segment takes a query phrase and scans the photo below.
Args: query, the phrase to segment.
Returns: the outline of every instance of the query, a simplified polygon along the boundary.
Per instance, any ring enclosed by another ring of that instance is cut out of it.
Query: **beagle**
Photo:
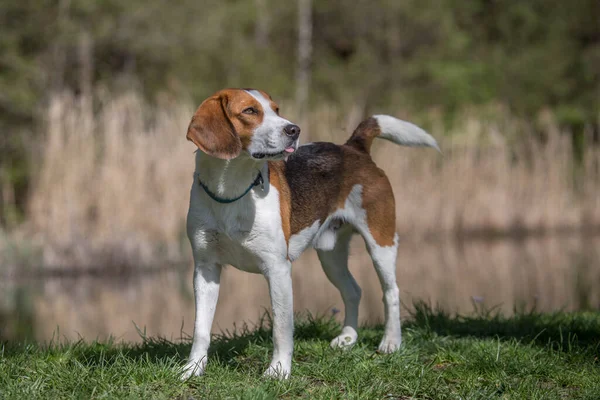
[[[193,250],[194,268],[195,319],[192,349],[182,378],[204,374],[212,324],[218,297],[221,269],[228,264],[244,271],[263,274],[267,280],[272,305],[274,352],[265,376],[288,378],[291,370],[293,346],[293,305],[291,265],[308,246],[315,248],[326,275],[342,296],[345,309],[345,319],[341,333],[330,343],[333,348],[351,347],[357,340],[358,308],[362,292],[348,269],[348,251],[350,238],[356,232],[363,237],[383,288],[385,313],[385,332],[378,348],[385,353],[396,351],[401,346],[400,304],[395,274],[398,239],[395,227],[395,202],[391,186],[384,172],[375,165],[369,154],[373,138],[382,138],[401,145],[438,147],[434,138],[417,126],[386,115],[377,115],[362,121],[344,145],[321,142],[298,146],[300,128],[279,115],[279,107],[266,92],[249,89],[225,89],[204,100],[195,113],[187,130],[187,138],[198,147],[187,222],[187,234]]]

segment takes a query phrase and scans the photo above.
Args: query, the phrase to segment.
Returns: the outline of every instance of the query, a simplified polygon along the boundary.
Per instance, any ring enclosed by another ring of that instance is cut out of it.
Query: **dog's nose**
[[[298,138],[300,133],[300,127],[294,124],[288,124],[283,129],[286,135],[294,139],[294,140]]]

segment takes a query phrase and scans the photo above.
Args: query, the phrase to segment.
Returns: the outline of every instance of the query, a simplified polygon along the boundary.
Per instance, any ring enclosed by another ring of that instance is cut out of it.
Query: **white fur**
[[[255,153],[279,153],[284,151],[284,149],[290,145],[288,137],[282,133],[285,126],[292,123],[288,120],[281,117],[271,108],[270,103],[258,90],[246,91],[257,100],[258,100],[264,111],[262,124],[254,130],[251,142],[247,149],[250,154]],[[283,159],[288,153],[284,153],[277,157],[272,157],[269,159]],[[298,145],[298,139],[292,144],[295,149]]]
[[[333,249],[327,251],[323,250],[316,250],[321,262],[323,270],[330,281],[340,292],[345,308],[345,314],[344,325],[340,334],[331,341],[331,347],[336,348],[340,348],[349,347],[356,343],[358,336],[358,316],[359,304],[361,297],[361,290],[348,269],[349,243],[353,232],[351,226],[345,226],[338,234],[338,239]]]
[[[435,139],[421,128],[409,122],[404,121],[388,115],[374,115],[373,117],[377,120],[381,133],[378,137],[388,140],[400,145],[407,146],[423,146],[432,147],[439,151],[440,151],[439,147]]]
[[[336,230],[332,229],[327,229],[322,232],[314,241],[313,248],[321,250],[333,250],[335,246],[337,238],[337,234]]]
[[[296,234],[291,236],[289,240],[289,246],[288,252],[290,260],[294,261],[310,246],[311,242],[315,236],[318,231],[321,223],[317,220],[310,226],[305,228]]]

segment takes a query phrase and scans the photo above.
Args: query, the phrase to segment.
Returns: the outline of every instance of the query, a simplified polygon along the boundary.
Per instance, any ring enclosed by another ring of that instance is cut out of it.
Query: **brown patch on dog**
[[[376,243],[380,246],[390,246],[394,244],[394,238],[396,230],[395,201],[392,189],[388,179],[383,174],[383,178],[379,178],[374,182],[363,189],[363,206],[366,211],[368,228]]]
[[[214,157],[225,159],[231,159],[237,157],[241,151],[249,146],[255,128],[263,122],[264,114],[263,108],[259,101],[243,89],[224,89],[205,100],[198,108],[191,121],[187,133],[187,139],[196,144],[200,150]],[[251,108],[257,112],[243,112]]]
[[[356,148],[358,150],[368,153],[370,153],[371,146],[374,138],[375,138],[381,134],[380,128],[376,119],[371,117],[363,121],[362,121],[354,131],[350,138],[346,143],[346,145]]]
[[[209,98],[204,101],[197,110],[192,119],[188,128],[186,138],[191,141],[202,151],[212,156],[223,159],[231,159],[238,156],[242,148],[242,144],[238,135],[228,115],[226,108],[228,101],[227,93],[223,93]]]
[[[268,162],[269,170],[269,179],[270,183],[279,192],[279,197],[280,211],[283,231],[286,242],[288,246],[291,233],[291,214],[292,210],[290,189],[284,175],[285,175],[285,165],[283,161]]]
[[[315,220],[324,221],[330,214],[345,207],[345,203],[353,187],[359,183],[362,187],[362,206],[366,211],[368,229],[379,246],[392,246],[395,233],[395,203],[391,186],[384,172],[376,166],[367,152],[352,145],[339,146],[332,143],[315,143],[307,146],[301,146],[296,153],[292,154],[284,166],[284,173],[291,193],[291,235],[295,234],[312,225]]]
[[[343,163],[341,147],[332,143],[313,143],[315,144],[300,147],[288,159],[285,165],[285,177],[290,188],[292,202],[291,231],[294,234],[311,225],[317,220],[324,221],[335,209],[336,201],[340,193]]]
[[[344,175],[342,181],[342,187],[338,201],[337,206],[342,209],[354,185],[362,185],[362,208],[366,211],[368,228],[376,243],[380,246],[393,246],[396,226],[395,209],[395,201],[393,191],[388,179],[383,170],[378,167],[366,152],[350,145],[342,146],[344,154]]]
[[[374,239],[380,247],[393,245],[396,228],[396,207],[391,186],[384,172],[377,167],[365,149],[360,149],[353,145],[338,146],[332,143],[314,143],[307,146],[302,146],[290,156],[284,166],[283,172],[289,186],[291,197],[291,234],[293,235],[310,226],[317,220],[323,222],[330,214],[345,207],[346,200],[355,185],[362,185],[362,206],[367,214],[367,224]]]

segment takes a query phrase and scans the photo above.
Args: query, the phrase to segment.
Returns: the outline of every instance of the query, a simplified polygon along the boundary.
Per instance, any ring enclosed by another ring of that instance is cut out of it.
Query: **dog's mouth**
[[[291,154],[295,152],[296,149],[294,145],[287,147],[282,151],[273,153],[259,152],[251,153],[252,158],[259,159],[282,159]]]

